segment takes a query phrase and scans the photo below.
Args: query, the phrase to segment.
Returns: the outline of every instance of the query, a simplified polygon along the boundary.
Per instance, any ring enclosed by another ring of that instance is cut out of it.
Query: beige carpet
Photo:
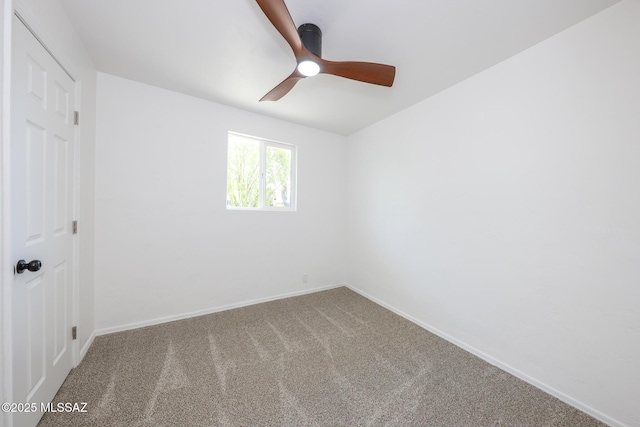
[[[79,367],[73,370],[55,398],[55,402],[88,402],[87,413],[47,413],[42,420],[40,426],[459,426],[603,426],[600,422],[468,353],[345,288],[317,293],[140,329],[98,337]]]

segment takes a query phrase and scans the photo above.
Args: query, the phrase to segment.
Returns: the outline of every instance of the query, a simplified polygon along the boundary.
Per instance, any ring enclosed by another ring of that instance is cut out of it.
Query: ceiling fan
[[[373,84],[391,87],[395,77],[395,67],[383,64],[364,62],[333,62],[321,58],[322,33],[315,24],[303,24],[297,29],[283,0],[256,0],[263,12],[292,48],[297,64],[296,68],[291,75],[264,96],[260,101],[277,101],[289,92],[299,80],[322,73],[334,75]]]

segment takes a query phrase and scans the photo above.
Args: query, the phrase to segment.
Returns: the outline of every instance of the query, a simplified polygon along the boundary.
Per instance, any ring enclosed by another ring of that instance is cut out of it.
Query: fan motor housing
[[[306,23],[299,26],[297,30],[301,40],[306,49],[315,55],[321,58],[322,48],[322,33],[319,27],[315,25],[310,23]]]

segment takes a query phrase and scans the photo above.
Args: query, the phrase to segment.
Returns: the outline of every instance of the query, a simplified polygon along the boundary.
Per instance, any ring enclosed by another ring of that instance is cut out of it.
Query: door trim
[[[2,236],[0,250],[0,296],[2,328],[0,332],[1,371],[2,387],[0,391],[1,402],[12,402],[13,396],[13,337],[12,312],[13,256],[11,248],[11,189],[10,149],[12,132],[11,127],[12,116],[11,111],[13,96],[11,89],[12,75],[13,16],[15,15],[28,29],[74,83],[74,87],[76,102],[75,109],[80,112],[81,83],[74,78],[74,70],[64,65],[64,58],[55,54],[59,51],[38,20],[28,7],[20,0],[2,0],[2,52],[3,56],[2,69],[2,83],[1,136],[0,194],[2,205],[2,213],[0,213],[0,230]],[[73,240],[72,256],[73,266],[71,281],[71,298],[70,317],[72,324],[82,327],[79,322],[79,240],[77,234]],[[74,158],[74,183],[71,196],[73,201],[73,214],[76,219],[79,213],[79,172],[80,126],[75,126],[73,140]],[[80,361],[79,340],[74,340],[71,345],[72,355],[72,366],[76,367]],[[14,424],[11,413],[0,413],[0,425],[10,427]]]
[[[10,169],[9,160],[10,156],[11,118],[11,75],[12,61],[11,57],[12,35],[13,0],[2,0],[2,52],[3,56],[2,69],[2,138],[1,193],[2,197],[1,228],[1,261],[0,272],[2,315],[2,330],[0,335],[2,356],[2,388],[0,392],[3,402],[12,402],[13,390],[12,356],[13,352],[12,339],[12,296],[11,287],[13,283],[13,269],[12,256],[10,252],[10,244],[11,240],[10,231]],[[12,427],[12,417],[10,413],[1,413],[0,418],[7,427]]]

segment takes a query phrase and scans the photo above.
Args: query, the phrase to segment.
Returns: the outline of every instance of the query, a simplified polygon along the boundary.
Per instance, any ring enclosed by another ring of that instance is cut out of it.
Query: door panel
[[[26,122],[26,145],[25,174],[26,186],[25,190],[26,200],[26,206],[25,217],[27,221],[26,244],[30,245],[40,243],[44,238],[44,210],[45,182],[44,180],[46,133],[45,129],[31,122]]]
[[[45,318],[44,314],[45,306],[45,293],[42,275],[39,275],[26,283],[27,327],[27,345],[25,350],[25,354],[27,362],[26,368],[27,382],[28,387],[26,399],[28,402],[44,380],[45,372],[46,349],[45,334]]]
[[[70,320],[73,261],[72,215],[73,211],[74,128],[73,120],[75,84],[24,25],[14,16],[13,25],[11,155],[11,220],[12,240],[11,247],[14,260],[41,260],[42,266],[38,272],[27,271],[14,275],[13,294],[13,394],[15,402],[40,404],[50,402],[71,369],[72,361]],[[42,413],[14,413],[14,426],[36,426]]]
[[[53,317],[54,321],[53,330],[53,352],[54,362],[54,367],[67,352],[67,336],[69,332],[66,328],[68,324],[67,319],[67,305],[66,296],[68,293],[67,284],[69,281],[69,273],[67,267],[67,263],[65,262],[53,268],[53,286],[54,292],[53,311],[54,309]]]

